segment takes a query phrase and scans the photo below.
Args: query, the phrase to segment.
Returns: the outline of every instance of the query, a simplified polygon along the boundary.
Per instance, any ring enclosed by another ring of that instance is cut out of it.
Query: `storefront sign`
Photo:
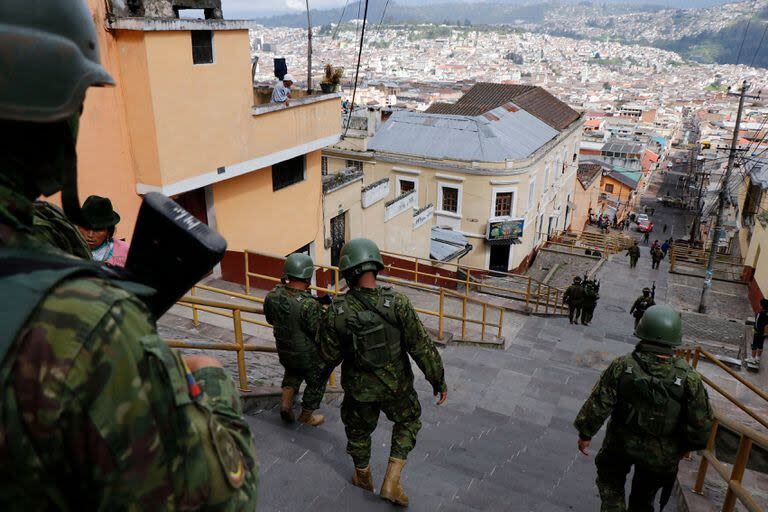
[[[507,217],[489,219],[486,237],[487,241],[506,240],[515,240],[523,237],[524,220],[523,218],[515,219],[511,219]]]
[[[424,208],[418,211],[414,212],[413,221],[413,229],[420,227],[433,217],[434,213],[434,206],[430,204]]]
[[[404,194],[385,205],[384,220],[385,222],[406,211],[415,207],[417,202],[416,192],[412,190]]]

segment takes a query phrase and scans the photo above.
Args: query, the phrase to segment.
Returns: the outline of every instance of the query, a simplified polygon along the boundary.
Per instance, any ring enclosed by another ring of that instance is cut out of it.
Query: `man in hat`
[[[636,328],[646,310],[655,304],[654,298],[652,295],[652,290],[646,286],[642,291],[642,295],[636,299],[631,308],[630,311],[634,318],[634,324]]]
[[[277,82],[273,90],[271,101],[275,103],[284,103],[286,107],[289,106],[289,101],[291,97],[291,87],[293,84],[294,80],[291,74],[287,72],[283,77],[282,81]]]
[[[578,450],[587,456],[592,437],[597,434],[605,420],[610,418],[602,446],[595,460],[597,468],[597,486],[602,500],[602,512],[653,511],[655,495],[662,489],[660,504],[662,510],[670,496],[676,477],[679,462],[688,452],[705,448],[714,418],[706,390],[698,373],[682,358],[675,356],[674,349],[682,343],[682,326],[680,313],[665,305],[651,306],[633,332],[640,340],[632,353],[615,359],[602,374],[574,421],[578,434]],[[625,480],[634,465],[634,473],[628,507],[625,501]]]
[[[77,197],[76,147],[79,121],[88,87],[115,84],[100,63],[94,17],[83,0],[3,0],[0,4],[0,49],[0,76],[14,78],[0,82],[0,154],[4,156],[0,172],[0,460],[0,510],[254,510],[256,506],[257,469],[252,436],[231,377],[214,357],[174,353],[157,333],[155,321],[143,299],[153,292],[142,285],[113,280],[101,267],[74,258],[35,237],[33,200],[60,192],[66,217],[81,220],[82,210]]]
[[[584,290],[581,284],[582,279],[578,276],[573,277],[573,283],[567,288],[563,295],[563,303],[567,305],[569,309],[569,320],[571,324],[578,323],[581,315],[581,310],[584,298]]]
[[[746,359],[748,363],[759,364],[763,350],[765,338],[767,334],[766,330],[768,327],[768,299],[763,298],[760,301],[761,310],[755,316],[753,340],[751,346],[752,353],[751,358]]]
[[[393,424],[388,467],[380,491],[380,497],[400,506],[407,506],[409,501],[401,484],[401,473],[421,427],[421,407],[415,389],[411,358],[423,372],[440,404],[446,400],[447,390],[441,357],[408,298],[388,287],[377,286],[376,275],[384,266],[379,249],[373,241],[358,237],[346,243],[341,251],[339,267],[350,288],[349,292],[335,298],[325,317],[321,331],[320,351],[323,358],[333,366],[342,363],[341,385],[345,392],[340,414],[347,436],[347,450],[354,462],[353,484],[369,491],[375,491],[370,467],[371,437],[382,411]]]
[[[114,209],[109,198],[92,195],[86,199],[82,207],[82,215],[83,219],[78,227],[90,250],[94,261],[102,262],[121,267],[125,266],[130,246],[126,242],[114,238],[116,226],[120,221],[120,216]]]
[[[301,413],[297,421],[317,427],[324,422],[324,417],[313,412],[319,408],[324,394],[325,383],[316,344],[318,330],[324,311],[318,300],[311,295],[309,289],[314,271],[314,263],[309,255],[295,252],[286,258],[282,283],[277,285],[267,294],[264,304],[264,311],[267,322],[273,326],[279,359],[285,370],[282,382],[282,398],[280,414],[284,422],[290,423],[294,422],[293,407],[294,399],[302,382],[306,381]]]

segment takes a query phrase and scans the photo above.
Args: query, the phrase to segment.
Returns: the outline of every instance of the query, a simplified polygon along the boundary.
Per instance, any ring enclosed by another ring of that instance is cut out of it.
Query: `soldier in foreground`
[[[67,217],[78,216],[76,157],[77,126],[87,87],[115,83],[99,62],[96,33],[91,14],[81,0],[5,0],[0,3],[0,43],[4,57],[0,62],[0,75],[14,79],[0,83],[0,156],[0,325],[0,510],[167,510],[213,508],[217,510],[255,510],[257,470],[251,432],[243,418],[235,385],[216,359],[204,356],[181,356],[171,351],[158,335],[147,305],[129,289],[149,295],[152,291],[134,283],[111,281],[99,265],[73,258],[34,236],[33,200],[61,191]]]
[[[319,408],[324,394],[325,381],[320,370],[320,358],[317,351],[317,334],[324,311],[318,300],[311,295],[309,288],[314,271],[314,266],[311,257],[305,254],[295,253],[288,256],[284,264],[283,284],[279,284],[265,297],[264,310],[267,322],[273,325],[279,359],[285,370],[282,386],[281,418],[287,423],[292,423],[294,419],[293,409],[294,399],[302,382],[306,381],[301,413],[298,418],[299,422],[315,426],[323,424],[324,416],[312,414]]]
[[[376,286],[376,275],[384,266],[378,247],[370,240],[359,238],[350,241],[342,248],[339,267],[350,288],[347,293],[334,299],[323,324],[320,349],[322,357],[333,366],[342,363],[341,383],[345,393],[341,409],[341,417],[348,439],[347,450],[354,462],[353,484],[369,491],[375,491],[370,469],[371,437],[382,411],[393,423],[389,463],[380,492],[382,498],[401,506],[408,506],[408,499],[400,483],[401,473],[421,427],[421,407],[413,385],[414,377],[409,356],[414,360],[432,386],[439,405],[445,402],[447,390],[441,357],[407,297],[386,287]]]
[[[599,284],[594,280],[585,279],[583,283],[583,293],[584,295],[582,307],[581,321],[582,325],[588,325],[592,320],[597,301],[599,300]]]
[[[642,291],[642,295],[636,299],[630,309],[630,314],[633,315],[635,328],[637,328],[638,324],[648,308],[656,304],[654,298],[651,288],[645,287]]]
[[[666,504],[677,474],[679,460],[689,452],[705,448],[710,433],[713,417],[706,390],[697,372],[683,359],[674,355],[674,347],[681,345],[682,329],[680,313],[663,304],[649,308],[634,332],[640,341],[632,353],[615,359],[602,374],[577,416],[574,425],[578,432],[578,449],[586,456],[592,438],[610,416],[604,443],[595,460],[597,468],[597,485],[602,501],[601,512],[652,512],[654,497],[661,488],[661,510]],[[634,465],[634,474],[628,508],[625,502],[625,479]]]
[[[630,268],[635,268],[637,264],[638,260],[640,256],[640,249],[637,241],[635,240],[633,245],[627,250],[627,254],[630,258]]]
[[[578,323],[581,315],[582,308],[584,297],[584,290],[581,284],[581,278],[577,276],[573,278],[573,282],[565,291],[563,295],[563,303],[567,305],[569,309],[569,320],[571,324]]]

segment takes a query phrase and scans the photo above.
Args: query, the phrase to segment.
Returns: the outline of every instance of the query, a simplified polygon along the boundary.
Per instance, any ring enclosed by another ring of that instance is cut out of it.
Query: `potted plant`
[[[324,77],[320,85],[323,93],[328,93],[340,91],[340,84],[344,71],[344,67],[334,67],[330,64],[326,64],[324,67]]]

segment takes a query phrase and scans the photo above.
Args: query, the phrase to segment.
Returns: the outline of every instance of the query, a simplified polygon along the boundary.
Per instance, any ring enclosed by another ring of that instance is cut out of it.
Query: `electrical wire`
[[[376,30],[376,35],[378,36],[381,29],[381,27],[385,18],[386,13],[389,3],[390,0],[386,0],[379,23]]]
[[[347,120],[347,125],[342,136],[342,139],[346,137],[351,121],[352,113],[355,106],[356,91],[357,91],[362,53],[364,42],[365,29],[367,20],[368,6],[368,0],[365,0],[365,6],[361,31],[355,75],[355,81],[353,87],[353,92]]]
[[[766,22],[764,29],[762,34],[757,48],[752,58],[750,63],[750,67],[754,67],[754,64],[757,56],[761,48],[766,35],[767,32],[768,34],[768,22]]]
[[[754,8],[757,0],[753,0],[751,8],[750,7],[750,12],[742,39],[740,44],[735,63],[735,65],[738,65],[742,51],[744,45],[754,12]]]
[[[349,0],[346,0],[346,1],[342,10],[341,15],[332,35],[331,40],[335,40],[338,34],[339,29],[343,20],[344,15],[349,2]]]

